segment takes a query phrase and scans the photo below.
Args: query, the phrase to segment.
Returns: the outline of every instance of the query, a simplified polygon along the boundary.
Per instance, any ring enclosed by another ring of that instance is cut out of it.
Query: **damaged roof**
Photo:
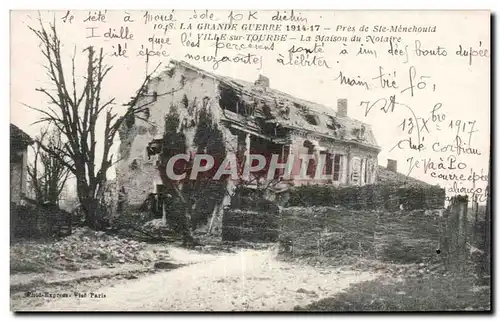
[[[255,118],[261,118],[270,123],[275,123],[288,128],[308,131],[341,141],[352,142],[380,150],[370,125],[346,116],[340,117],[333,108],[298,98],[269,87],[267,78],[261,77],[258,82],[253,83],[225,76],[215,75],[183,61],[171,60],[172,63],[197,72],[207,77],[215,79],[226,89],[233,90],[238,94],[240,104],[253,107]],[[265,84],[258,84],[262,79]]]
[[[379,165],[378,167],[376,183],[379,184],[390,184],[399,183],[403,186],[424,187],[434,186],[430,184],[412,177],[399,172],[392,171],[385,167]]]
[[[10,122],[10,138],[11,146],[17,146],[15,147],[21,148],[28,145],[31,145],[33,142],[32,138],[18,127]]]

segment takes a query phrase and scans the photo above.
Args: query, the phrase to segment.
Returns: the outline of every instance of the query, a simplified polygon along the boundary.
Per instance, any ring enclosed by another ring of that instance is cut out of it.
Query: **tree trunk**
[[[94,210],[95,212],[95,206],[93,203],[91,199],[85,199],[80,203],[82,203],[82,207],[84,212],[85,218],[85,225],[89,227],[94,228],[95,224],[95,215]]]
[[[92,198],[86,198],[81,202],[85,217],[85,225],[93,229],[98,230],[103,230],[104,226],[100,211],[99,200]]]
[[[49,187],[49,191],[47,197],[48,201],[52,204],[58,205],[59,201],[59,196],[57,192],[57,181],[53,182],[52,181]]]
[[[167,223],[167,203],[165,199],[163,199],[162,202],[162,221],[163,225],[166,225]]]
[[[183,240],[184,244],[187,244],[192,243],[193,238],[192,235],[191,213],[191,211],[192,207],[190,203],[191,202],[185,202],[181,207],[179,211],[180,218],[180,223],[179,229],[181,233]]]

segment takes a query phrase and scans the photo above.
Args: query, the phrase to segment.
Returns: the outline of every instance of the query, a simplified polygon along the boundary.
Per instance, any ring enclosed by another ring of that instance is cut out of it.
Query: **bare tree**
[[[32,147],[34,155],[34,160],[29,164],[27,170],[29,183],[34,193],[36,201],[41,204],[45,202],[58,205],[60,196],[67,180],[71,172],[61,161],[59,158],[52,157],[48,150],[56,151],[63,148],[64,144],[58,130],[50,130],[48,127],[41,130]]]
[[[86,218],[86,225],[99,230],[104,227],[103,213],[101,213],[100,204],[106,181],[106,173],[113,163],[113,157],[111,149],[115,136],[124,120],[144,110],[144,106],[139,106],[137,102],[140,96],[147,90],[146,85],[152,75],[148,73],[141,87],[128,105],[133,107],[127,108],[124,114],[120,116],[113,111],[115,97],[104,101],[101,95],[104,80],[111,70],[111,66],[105,64],[103,49],[96,50],[91,45],[83,50],[86,55],[86,72],[82,88],[78,91],[75,73],[75,67],[76,47],[71,60],[71,73],[69,77],[66,75],[61,52],[61,42],[56,29],[55,19],[47,28],[40,17],[40,28],[29,27],[41,42],[40,48],[45,60],[46,73],[54,88],[49,89],[45,88],[35,89],[49,98],[50,105],[45,110],[32,107],[43,115],[38,122],[45,122],[54,125],[65,139],[64,147],[52,149],[46,148],[41,144],[41,148],[62,163],[76,177],[77,194]],[[99,120],[104,120],[104,130],[102,134],[96,126]],[[102,145],[102,152],[97,152],[97,139]]]

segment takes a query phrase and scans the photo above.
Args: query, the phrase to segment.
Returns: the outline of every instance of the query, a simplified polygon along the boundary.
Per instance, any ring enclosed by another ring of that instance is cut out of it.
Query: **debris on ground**
[[[20,273],[41,272],[57,270],[76,271],[86,269],[94,269],[106,267],[111,268],[127,263],[147,264],[168,258],[168,252],[160,246],[154,248],[147,243],[107,234],[102,231],[95,231],[85,227],[74,229],[73,234],[58,240],[49,240],[45,242],[35,241],[21,241],[11,245],[11,273]]]

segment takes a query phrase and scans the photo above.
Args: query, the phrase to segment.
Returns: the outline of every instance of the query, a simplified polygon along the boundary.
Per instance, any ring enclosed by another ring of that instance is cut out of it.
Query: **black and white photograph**
[[[68,10],[11,10],[10,17],[10,308],[12,312],[227,312],[492,312],[490,133],[491,11],[441,11],[227,10]]]

